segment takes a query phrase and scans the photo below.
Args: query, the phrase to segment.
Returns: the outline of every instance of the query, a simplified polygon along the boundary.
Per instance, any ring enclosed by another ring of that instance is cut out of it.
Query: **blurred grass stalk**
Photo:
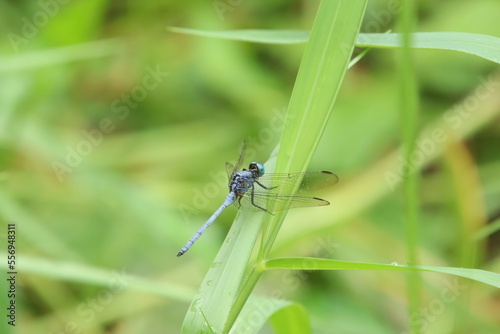
[[[321,2],[300,67],[288,109],[287,117],[281,139],[276,166],[276,172],[302,171],[306,169],[325,128],[333,108],[334,102],[347,69],[361,24],[367,1],[347,1],[340,0]],[[186,315],[183,326],[183,332],[187,333],[213,331],[226,333],[234,330],[233,326],[263,272],[254,265],[266,258],[273,244],[286,212],[279,213],[274,216],[265,215],[260,213],[247,214],[242,212],[237,217],[222,247],[199,289]],[[257,261],[251,257],[263,218],[265,221],[262,242]],[[256,333],[259,328],[252,328]],[[270,317],[273,313],[264,315]]]
[[[418,89],[413,61],[412,40],[412,33],[415,27],[416,7],[416,2],[413,0],[402,1],[403,10],[400,19],[400,28],[403,33],[402,46],[399,53],[400,59],[400,80],[401,96],[400,105],[402,137],[402,153],[405,161],[412,161],[413,156],[416,151],[416,142],[418,122]],[[403,187],[405,207],[405,216],[406,238],[408,262],[411,266],[419,266],[417,250],[419,244],[418,212],[419,208],[418,191],[419,173],[412,170],[406,166],[408,168],[403,168]],[[407,287],[409,303],[408,314],[411,320],[413,314],[417,314],[421,304],[421,277],[419,273],[415,271],[410,271],[407,277]],[[412,321],[409,325],[412,333],[420,333],[420,329],[417,325],[417,323]]]

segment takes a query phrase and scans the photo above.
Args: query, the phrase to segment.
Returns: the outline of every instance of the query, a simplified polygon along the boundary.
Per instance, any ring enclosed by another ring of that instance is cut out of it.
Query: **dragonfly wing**
[[[331,172],[327,171],[316,171],[312,172],[306,172],[305,176],[302,180],[301,184],[298,191],[307,191],[332,186],[339,182],[339,177],[335,174]]]
[[[231,164],[232,163],[226,162],[226,170],[229,182],[231,182],[233,176],[235,171],[235,167]]]
[[[296,184],[300,182],[297,192],[305,192],[330,186],[332,186],[340,180],[337,175],[333,173],[325,171],[307,171],[309,172],[287,173],[275,173],[265,174],[257,180],[266,187],[278,187],[273,191],[283,194],[292,194]]]
[[[250,211],[257,211],[263,208],[273,212],[280,211],[290,208],[325,206],[331,204],[327,201],[316,197],[300,196],[284,196],[276,193],[254,192],[253,197],[250,190],[241,198],[240,202],[241,208]]]
[[[235,172],[239,171],[243,162],[245,153],[246,151],[246,141],[243,141],[243,142],[239,157],[234,168],[234,172]]]
[[[243,141],[243,142],[239,157],[236,163],[237,164],[233,166],[231,163],[226,162],[226,171],[228,175],[229,181],[231,181],[234,174],[239,171],[243,162],[245,153],[246,151],[246,141]]]

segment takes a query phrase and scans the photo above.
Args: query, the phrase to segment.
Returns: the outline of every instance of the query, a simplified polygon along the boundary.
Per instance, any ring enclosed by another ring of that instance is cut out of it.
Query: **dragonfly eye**
[[[252,162],[249,166],[249,170],[256,173],[258,177],[263,176],[265,172],[265,169],[263,164],[259,162]]]

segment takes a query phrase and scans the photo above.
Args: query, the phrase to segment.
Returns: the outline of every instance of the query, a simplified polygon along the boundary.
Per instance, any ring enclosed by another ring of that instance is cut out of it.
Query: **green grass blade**
[[[320,138],[329,116],[337,93],[348,65],[367,1],[352,2],[348,1],[322,1],[312,32],[312,36],[306,48],[290,103],[281,144],[277,165],[280,171],[292,170],[299,171],[305,169]],[[189,333],[213,330],[227,332],[231,329],[261,274],[249,275],[250,279],[244,280],[245,267],[253,265],[249,261],[255,242],[260,230],[261,214],[243,214],[238,215],[227,238],[190,307],[183,324],[183,332]],[[266,244],[269,249],[279,228],[278,220],[274,220],[272,233],[267,233]]]
[[[459,32],[420,32],[412,34],[412,48],[423,49],[445,50],[458,51],[475,55],[500,64],[500,38],[487,35]],[[402,34],[394,33],[388,34],[374,33],[368,34],[361,34],[358,40],[357,46],[366,46],[377,47],[396,48],[401,47]]]
[[[17,55],[0,58],[0,73],[8,73],[28,70],[32,70],[43,67],[59,65],[71,62],[118,55],[123,52],[123,46],[119,39],[108,39],[74,45],[23,53]]]
[[[286,300],[269,298],[252,295],[247,302],[230,333],[242,333],[257,332],[266,324],[268,318],[273,328],[275,333],[294,334],[292,333],[303,334],[311,333],[310,325],[306,310],[299,304],[291,302]],[[259,316],[255,317],[257,313]]]
[[[182,329],[183,333],[207,333],[211,330],[222,332],[229,313],[232,309],[234,300],[244,279],[244,275],[256,240],[260,230],[262,213],[240,211],[235,220],[222,247],[197,292],[185,317]]]
[[[319,141],[331,113],[336,96],[348,66],[365,9],[366,2],[330,1],[322,1],[312,30],[311,37],[305,51],[291,98],[279,149],[276,165],[276,172],[301,171],[305,170]],[[286,213],[282,211],[273,216],[266,216],[259,258],[266,258],[273,244]],[[235,306],[230,315],[230,323],[234,320],[260,277],[260,271],[254,271],[245,282],[239,295],[235,302]]]
[[[478,269],[446,267],[418,266],[410,266],[394,264],[382,264],[344,261],[316,258],[280,258],[266,261],[261,264],[260,270],[382,270],[405,271],[427,271],[448,274],[466,278],[500,288],[500,274]]]
[[[478,232],[474,237],[475,240],[481,240],[499,231],[500,229],[500,218],[490,223]]]
[[[276,166],[276,172],[302,171],[306,170],[329,119],[336,98],[349,64],[364,13],[366,2],[360,1],[355,2],[340,1],[322,2],[303,58],[292,94],[281,140]],[[275,216],[267,217],[269,221],[263,235],[263,248],[260,256],[265,259],[274,241],[287,212],[281,212]]]
[[[412,34],[412,48],[435,50],[447,50],[463,52],[478,56],[500,64],[500,38],[488,35],[460,32],[420,32]],[[304,43],[308,41],[309,37],[309,32],[296,30],[242,30],[220,31],[209,31],[183,28],[173,27],[168,30],[175,32],[207,37],[211,37],[231,40],[271,44],[289,44]],[[361,33],[357,39],[356,46],[360,47],[389,48],[399,48],[402,44],[402,34],[396,33]]]
[[[267,44],[291,44],[304,43],[308,41],[310,35],[309,31],[293,30],[267,30],[259,29],[237,30],[223,30],[215,31],[186,28],[176,27],[169,27],[168,30],[173,32],[186,34],[205,37],[209,37],[229,40],[260,43]]]
[[[288,303],[272,315],[270,322],[276,334],[303,334],[312,333],[309,323],[309,320],[307,312],[303,306],[299,304],[295,303],[291,303],[284,301],[277,301],[275,302]]]

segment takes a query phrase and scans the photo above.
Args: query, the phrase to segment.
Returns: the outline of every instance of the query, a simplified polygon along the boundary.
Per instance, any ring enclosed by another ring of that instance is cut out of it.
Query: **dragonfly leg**
[[[252,184],[251,191],[251,197],[250,195],[252,205],[253,205],[258,208],[272,215],[275,215],[268,210],[258,205],[254,202],[254,187]],[[269,188],[264,188],[267,189]]]
[[[279,186],[271,187],[267,187],[259,182],[258,180],[253,181],[256,183],[261,187],[267,190],[269,190],[277,188]]]

